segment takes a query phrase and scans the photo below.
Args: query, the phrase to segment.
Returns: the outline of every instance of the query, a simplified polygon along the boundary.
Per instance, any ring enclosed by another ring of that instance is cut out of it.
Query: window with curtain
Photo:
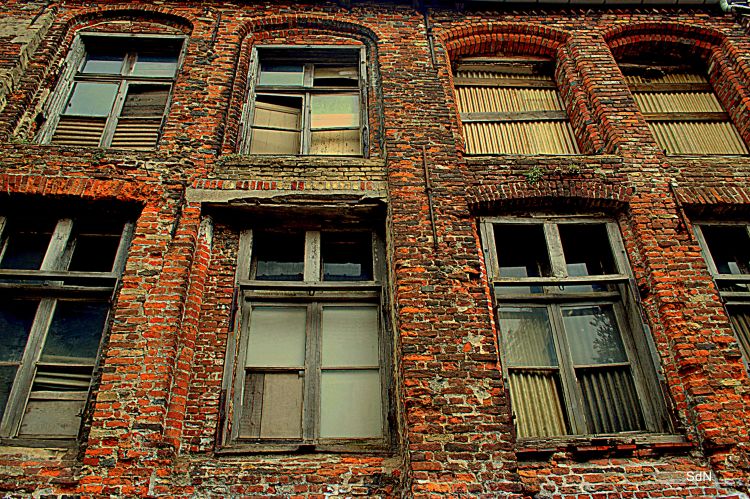
[[[554,80],[554,62],[549,58],[488,57],[463,58],[455,67],[454,80],[456,99],[464,133],[467,154],[476,155],[511,154],[579,154],[579,149],[565,107]]]
[[[489,218],[482,221],[482,234],[488,268],[493,283],[504,373],[509,386],[517,433],[520,438],[551,437],[567,435],[612,434],[627,432],[662,432],[668,427],[660,398],[655,366],[651,365],[646,335],[630,290],[631,279],[616,226],[611,222],[595,219]]]

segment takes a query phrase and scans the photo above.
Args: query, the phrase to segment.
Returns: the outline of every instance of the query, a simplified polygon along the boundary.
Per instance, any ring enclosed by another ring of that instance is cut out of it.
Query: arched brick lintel
[[[621,56],[629,50],[634,49],[638,50],[639,46],[646,46],[656,44],[682,45],[685,49],[690,49],[690,53],[697,51],[704,60],[708,59],[712,50],[722,45],[727,38],[725,34],[715,30],[683,23],[659,22],[651,22],[649,23],[638,23],[619,26],[606,31],[603,36],[616,58]]]
[[[58,197],[74,197],[87,200],[105,200],[146,204],[160,196],[160,188],[154,185],[147,185],[130,182],[111,180],[98,180],[87,178],[56,178],[28,175],[0,175],[0,192],[7,194],[30,195],[46,196],[51,198]]]
[[[443,31],[436,31],[437,39],[444,45],[450,59],[454,59],[463,55],[479,55],[498,51],[521,55],[543,55],[555,58],[558,49],[563,45],[570,35],[563,31],[539,25],[512,23],[482,23],[459,26]]]
[[[241,26],[236,33],[241,40],[256,33],[277,31],[296,30],[315,30],[324,33],[342,36],[350,36],[360,40],[374,42],[378,40],[377,34],[367,26],[360,24],[338,20],[335,16],[305,15],[277,15],[251,20]]]
[[[523,182],[503,184],[484,185],[467,189],[467,203],[472,212],[479,214],[488,214],[511,210],[526,209],[536,209],[569,207],[575,209],[603,209],[609,211],[621,211],[627,206],[633,194],[632,188],[626,188],[595,181],[567,181],[545,181],[533,183]]]
[[[61,16],[57,23],[62,27],[62,33],[70,33],[87,26],[94,22],[102,22],[124,20],[142,21],[171,26],[189,35],[193,30],[197,20],[191,18],[174,14],[173,10],[163,6],[145,5],[136,8],[113,5],[114,6],[103,6],[83,12],[78,11]]]

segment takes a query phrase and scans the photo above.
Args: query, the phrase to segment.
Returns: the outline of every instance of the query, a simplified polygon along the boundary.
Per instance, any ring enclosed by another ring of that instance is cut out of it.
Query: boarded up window
[[[734,331],[746,363],[750,363],[750,226],[743,223],[708,223],[697,225],[696,230],[707,262],[726,307]]]
[[[519,438],[533,438],[583,434],[612,434],[624,432],[664,431],[662,401],[650,395],[658,393],[655,369],[635,362],[648,349],[643,330],[637,329],[638,310],[629,310],[627,262],[616,260],[613,248],[620,243],[611,224],[595,220],[549,220],[508,218],[488,220],[482,226],[482,238],[488,249],[488,267],[494,283],[504,371],[510,388],[512,406]]]
[[[577,154],[579,150],[563,103],[552,76],[552,61],[504,58],[465,58],[456,68],[454,82],[458,107],[461,117],[468,154]]]
[[[245,299],[243,307],[243,325],[235,385],[235,420],[230,427],[231,438],[235,444],[290,445],[382,445],[384,436],[383,359],[382,329],[375,271],[375,242],[371,231],[290,231],[286,233],[276,227],[266,230],[246,231],[241,238],[240,258],[250,259],[238,263],[242,269],[240,283]]]
[[[86,35],[81,37],[84,50],[79,57],[83,60],[70,60],[69,64],[78,69],[67,75],[73,82],[62,82],[59,92],[70,90],[58,115],[51,120],[54,129],[49,139],[51,143],[70,146],[105,147],[141,150],[152,149],[156,146],[171,89],[176,73],[181,41],[177,39],[124,38]]]
[[[648,123],[657,143],[668,154],[748,154],[748,149],[728,115],[716,96],[705,75],[691,68],[672,66],[659,66],[623,63],[621,67],[631,91],[641,112]]]
[[[8,284],[0,311],[0,326],[3,332],[0,350],[0,379],[0,437],[49,438],[73,438],[77,436],[89,391],[101,340],[109,312],[109,300],[124,262],[124,253],[130,225],[112,220],[105,223],[79,218],[54,219],[47,216],[12,215],[0,218],[0,281]],[[87,276],[83,285],[80,279],[81,274]],[[40,287],[47,291],[39,295]]]
[[[248,133],[244,149],[250,154],[357,156],[362,154],[362,129],[364,93],[364,75],[362,71],[362,55],[359,49],[324,49],[318,50],[267,48],[259,48],[257,53],[260,61],[256,70],[252,116],[246,126]]]

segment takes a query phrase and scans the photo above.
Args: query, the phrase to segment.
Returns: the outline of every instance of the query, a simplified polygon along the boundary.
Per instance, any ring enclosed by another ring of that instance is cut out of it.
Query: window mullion
[[[490,279],[494,279],[500,276],[499,266],[496,243],[494,236],[494,223],[483,221],[480,224],[480,231],[483,244],[483,252]]]
[[[319,433],[320,411],[320,380],[321,376],[320,359],[320,350],[322,346],[322,337],[320,324],[322,315],[322,307],[320,303],[309,303],[307,309],[306,340],[305,371],[304,378],[303,425],[303,441],[312,443],[317,440]]]
[[[247,347],[250,327],[250,317],[252,309],[252,304],[243,297],[242,304],[241,332],[235,340],[239,346],[236,361],[236,367],[234,389],[232,396],[232,403],[234,407],[234,419],[230,422],[231,426],[231,440],[236,440],[239,436],[241,421],[239,416],[245,408],[243,404],[243,398],[251,396],[248,394],[243,394],[245,384]],[[234,358],[227,358],[226,362],[234,362]]]
[[[312,94],[309,92],[305,92],[303,101],[302,124],[301,122],[302,134],[300,143],[301,150],[301,154],[309,154],[311,143],[311,122],[312,118],[311,113],[311,106]]]
[[[564,254],[557,224],[553,223],[544,223],[544,233],[550,259],[550,263],[552,267],[552,275],[555,277],[568,277],[568,274],[565,262]]]
[[[57,223],[46,251],[40,270],[66,270],[72,256],[71,236],[73,227],[73,219],[60,219]]]
[[[6,408],[0,427],[0,437],[13,437],[18,433],[23,417],[26,405],[33,383],[36,372],[36,367],[42,352],[47,333],[57,301],[54,297],[40,300],[30,332],[28,340],[17,371],[14,382],[7,401]]]
[[[552,304],[548,307],[553,335],[557,349],[561,380],[565,399],[564,403],[572,433],[577,434],[589,433],[584,414],[583,400],[578,383],[569,343],[566,337],[562,316],[561,306],[557,304]]]
[[[316,282],[321,281],[321,231],[307,231],[305,234],[305,249],[304,278],[304,282]]]

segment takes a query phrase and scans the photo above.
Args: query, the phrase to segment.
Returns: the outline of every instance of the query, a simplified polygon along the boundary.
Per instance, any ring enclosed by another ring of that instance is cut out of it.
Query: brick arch
[[[570,35],[564,31],[555,29],[540,25],[512,23],[484,23],[460,25],[450,29],[436,32],[436,37],[443,45],[450,59],[454,59],[463,55],[478,55],[502,51],[513,54],[526,55],[543,55],[551,57],[556,57],[557,50],[563,45]]]
[[[620,211],[627,206],[633,193],[632,189],[590,180],[563,180],[561,181],[542,181],[534,183],[524,182],[484,185],[467,189],[467,203],[471,211],[477,214],[486,214],[509,210],[528,209],[536,210],[548,208],[604,209],[610,211]]]
[[[77,31],[93,24],[111,21],[129,20],[159,24],[177,29],[186,34],[190,34],[197,20],[174,14],[173,10],[165,7],[150,5],[144,5],[140,8],[116,6],[103,6],[83,12],[73,13],[61,16],[57,23],[61,32],[65,34],[66,38],[70,38]]]
[[[638,23],[619,26],[606,31],[603,36],[613,54],[617,58],[657,45],[662,47],[666,44],[689,52],[684,55],[699,53],[706,61],[710,56],[712,49],[721,45],[728,38],[724,34],[718,31],[699,26],[694,26],[689,24],[669,22],[652,22],[648,23]]]
[[[372,43],[377,43],[378,37],[375,32],[367,26],[337,19],[335,15],[314,15],[301,14],[297,15],[277,15],[254,19],[245,23],[237,30],[236,34],[241,40],[263,32],[297,30],[312,30],[322,33],[343,36],[352,36],[363,41],[368,40]]]
[[[161,188],[154,185],[142,184],[120,180],[105,180],[85,178],[73,179],[58,177],[53,178],[34,175],[26,175],[6,174],[0,176],[0,192],[13,195],[40,196],[53,198],[79,198],[83,200],[105,200],[121,202],[131,202],[144,205],[159,197]]]

